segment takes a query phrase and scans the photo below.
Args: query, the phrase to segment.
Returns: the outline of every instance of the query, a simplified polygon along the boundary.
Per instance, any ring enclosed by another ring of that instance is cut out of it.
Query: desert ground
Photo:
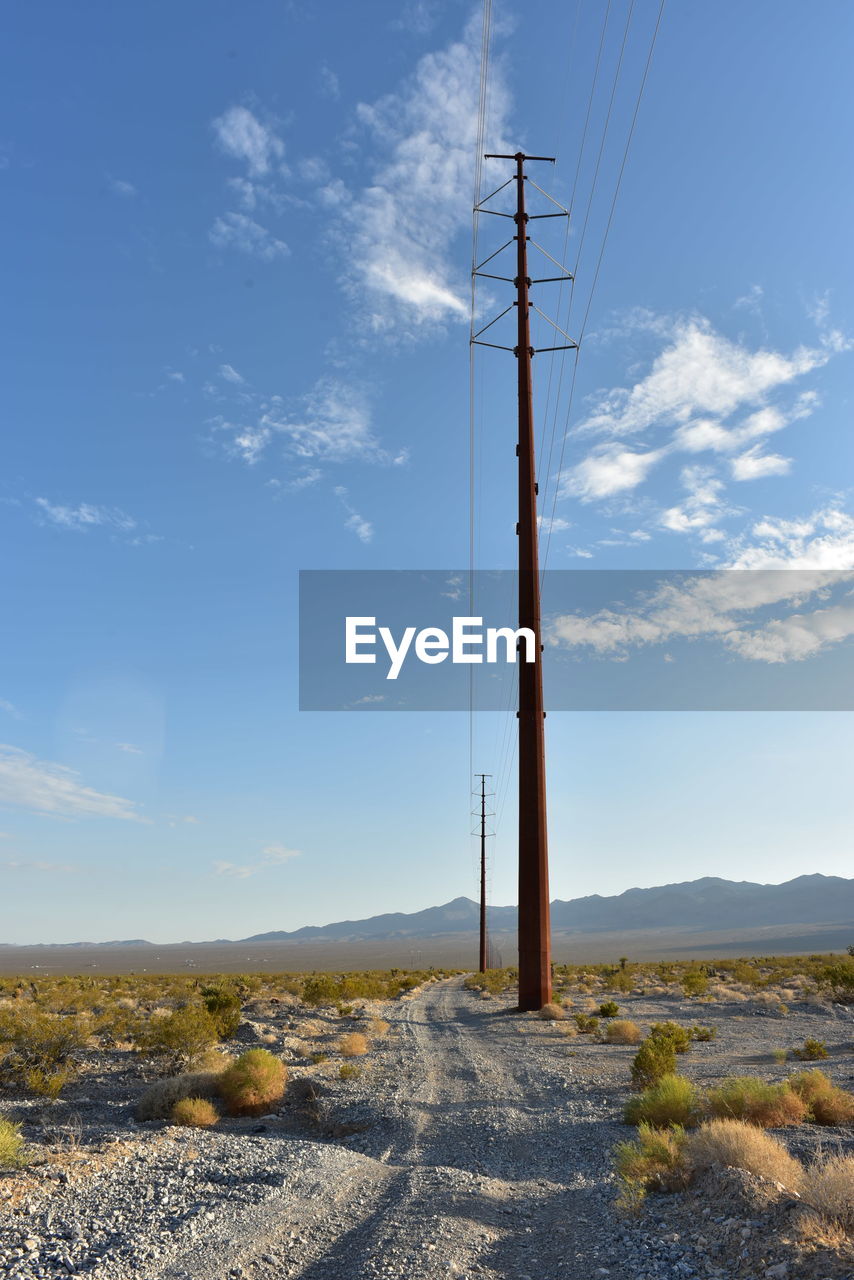
[[[100,1280],[291,1280],[358,1280],[362,1277],[461,1278],[484,1280],[687,1280],[773,1277],[777,1280],[853,1280],[850,1223],[854,1160],[848,1162],[847,1209],[810,1213],[811,1186],[716,1163],[698,1171],[678,1189],[631,1196],[616,1171],[614,1150],[640,1132],[624,1122],[637,1043],[607,1043],[609,1025],[630,1020],[643,1036],[653,1024],[671,1023],[703,1032],[679,1058],[678,1071],[704,1094],[726,1077],[751,1077],[773,1083],[818,1067],[844,1092],[854,1089],[854,1026],[851,1007],[837,1002],[789,963],[784,974],[752,966],[702,975],[687,996],[682,968],[559,972],[558,1004],[549,1017],[516,1013],[510,975],[420,974],[391,993],[338,999],[293,978],[244,980],[236,1022],[219,1045],[154,1051],[141,1025],[161,1027],[186,996],[186,988],[167,989],[158,1008],[148,992],[118,996],[126,980],[114,979],[112,1023],[95,1003],[80,1011],[83,979],[65,981],[87,1033],[57,1095],[45,1078],[23,1077],[11,1051],[0,1086],[0,1116],[13,1123],[24,1147],[20,1166],[0,1172],[0,1268],[17,1280],[84,1275]],[[173,1123],[168,1092],[181,1068],[195,1070],[200,1092],[218,1098],[211,1081],[252,1048],[286,1065],[284,1096],[203,1128]],[[794,1122],[760,1132],[783,1143],[803,1167],[854,1152],[853,1111],[845,1123]],[[39,998],[61,1021],[62,988],[41,990],[29,974],[18,984],[6,980],[0,1005],[0,1040]],[[828,1056],[802,1063],[793,1056],[810,1039]]]

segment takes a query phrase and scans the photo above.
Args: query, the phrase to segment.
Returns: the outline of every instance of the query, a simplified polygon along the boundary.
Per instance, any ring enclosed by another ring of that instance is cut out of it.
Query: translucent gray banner
[[[542,577],[543,672],[547,710],[854,710],[854,570],[727,570],[685,571],[551,570]],[[300,573],[300,709],[305,710],[506,710],[515,705],[518,662],[533,654],[526,636],[516,636],[517,573],[510,571],[319,571]]]

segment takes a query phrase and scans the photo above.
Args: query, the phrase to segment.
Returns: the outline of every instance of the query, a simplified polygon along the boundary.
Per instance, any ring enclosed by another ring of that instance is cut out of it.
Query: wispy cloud
[[[217,143],[223,152],[231,158],[245,163],[250,177],[264,177],[272,168],[281,164],[285,150],[284,143],[271,126],[263,123],[245,106],[233,106],[213,121],[212,126]]]
[[[269,261],[288,255],[290,251],[287,244],[273,235],[270,231],[246,214],[235,212],[228,212],[216,218],[209,234],[210,242],[219,248],[234,248],[241,252]]]
[[[370,140],[370,154],[381,156],[371,164],[368,183],[345,194],[341,185],[322,189],[336,198],[326,201],[337,208],[336,228],[349,265],[351,293],[375,330],[411,331],[423,325],[468,316],[464,280],[455,276],[446,252],[451,239],[470,226],[472,156],[476,140],[478,112],[480,23],[472,18],[461,39],[421,58],[413,75],[397,91],[357,108],[358,121]],[[499,59],[494,60],[491,87],[492,143],[498,151],[506,148],[503,138],[509,100]]]
[[[116,749],[128,754],[142,755],[144,752],[142,748],[134,744],[125,742],[118,742],[114,744]]]
[[[0,863],[0,867],[13,871],[33,871],[42,873],[55,874],[76,873],[78,868],[70,864],[39,860],[7,860]]]
[[[93,527],[108,527],[127,533],[137,528],[137,521],[119,508],[109,508],[84,502],[74,506],[54,503],[40,496],[35,501],[41,515],[46,521],[60,527],[77,531],[83,531]]]
[[[137,195],[137,189],[131,182],[121,179],[110,177],[108,181],[110,189],[114,194],[127,198],[133,197]]]
[[[103,817],[137,821],[142,820],[133,801],[99,792],[82,784],[76,771],[55,763],[42,761],[26,751],[7,745],[0,745],[0,804],[21,808],[34,812],[65,817]]]
[[[23,715],[12,702],[4,698],[0,698],[0,710],[17,720],[23,719]]]
[[[241,374],[230,364],[225,363],[220,366],[219,372],[221,377],[225,380],[233,384],[242,385],[245,380]]]
[[[364,519],[351,505],[348,498],[348,490],[342,486],[338,486],[333,490],[347,513],[347,517],[344,522],[346,528],[356,534],[360,541],[366,544],[372,541],[374,531],[372,523]]]
[[[241,879],[246,879],[272,867],[279,866],[301,856],[301,851],[290,849],[279,843],[274,843],[264,847],[258,860],[251,863],[238,864],[228,861],[218,860],[213,863],[214,871],[217,876]]]

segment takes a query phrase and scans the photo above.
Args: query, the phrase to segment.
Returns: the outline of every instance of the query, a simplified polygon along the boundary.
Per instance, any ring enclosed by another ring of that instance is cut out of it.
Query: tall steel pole
[[[515,218],[517,258],[516,271],[517,343],[512,350],[518,361],[518,503],[519,627],[531,630],[535,641],[534,662],[519,660],[519,908],[518,917],[519,1009],[536,1011],[551,1001],[551,954],[545,766],[540,591],[532,387],[529,288],[533,284],[572,280],[572,274],[543,251],[563,274],[531,281],[528,274],[528,220],[525,204],[525,161],[538,160],[553,162],[553,157],[533,156],[518,152],[512,155],[489,154],[486,158],[513,160],[516,166],[517,206],[515,216],[486,207],[506,183],[475,206],[475,212]],[[482,340],[482,336],[510,307],[470,336],[474,344],[509,350],[500,343]],[[539,349],[543,351],[573,350],[578,346],[553,320],[547,321],[567,343]],[[473,270],[474,277],[492,275],[481,270],[498,255],[498,249]],[[561,213],[534,214],[534,218],[569,216],[569,211],[547,196]]]
[[[538,1010],[551,1001],[551,959],[542,664],[538,538],[531,360],[533,353],[530,337],[527,215],[525,209],[524,153],[515,154],[517,193],[516,231],[517,251],[517,345],[515,351],[518,369],[518,533],[519,627],[529,628],[535,636],[535,662],[519,661],[519,893],[518,922],[519,1010]]]
[[[486,825],[486,798],[485,785],[486,777],[492,775],[480,774],[481,784],[480,833],[480,920],[479,943],[479,972],[484,973],[488,967],[487,944],[486,874],[486,840],[487,836]]]

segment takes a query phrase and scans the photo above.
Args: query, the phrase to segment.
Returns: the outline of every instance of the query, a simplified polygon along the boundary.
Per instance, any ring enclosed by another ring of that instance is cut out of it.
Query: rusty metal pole
[[[519,627],[529,628],[535,636],[535,662],[519,661],[519,895],[518,922],[519,1010],[538,1010],[551,1001],[551,945],[550,928],[540,600],[532,382],[527,251],[527,215],[525,211],[524,153],[515,154],[517,191],[517,275],[516,280],[518,337],[515,351],[518,367],[518,484],[519,498],[518,555],[519,577]]]
[[[485,804],[486,800],[485,781],[487,775],[481,773],[481,814],[480,843],[480,925],[479,948],[479,972],[484,973],[488,967],[487,949],[486,875],[486,813]]]

